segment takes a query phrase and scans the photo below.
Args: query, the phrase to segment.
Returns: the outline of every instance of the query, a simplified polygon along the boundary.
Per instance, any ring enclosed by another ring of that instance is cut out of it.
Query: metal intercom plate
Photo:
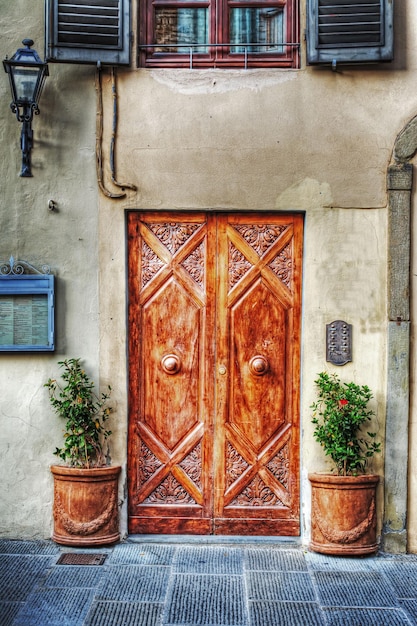
[[[352,325],[342,320],[336,320],[326,325],[326,360],[336,365],[343,365],[351,361],[352,361]]]

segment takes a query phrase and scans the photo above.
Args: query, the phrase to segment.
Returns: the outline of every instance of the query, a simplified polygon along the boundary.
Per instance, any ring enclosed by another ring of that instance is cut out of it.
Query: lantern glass
[[[14,95],[16,104],[30,104],[32,101],[37,103],[38,99],[37,89],[40,72],[40,69],[36,67],[31,68],[15,66],[11,68],[11,78],[14,82],[14,89],[15,91]]]

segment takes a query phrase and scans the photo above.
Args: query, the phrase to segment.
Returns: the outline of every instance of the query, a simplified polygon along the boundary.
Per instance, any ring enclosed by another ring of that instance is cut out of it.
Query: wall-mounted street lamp
[[[16,115],[18,121],[22,123],[21,139],[22,165],[20,176],[25,177],[31,177],[31,151],[33,144],[32,120],[34,114],[38,115],[40,111],[38,105],[45,79],[48,74],[48,65],[40,59],[37,52],[30,49],[34,42],[30,39],[24,39],[22,42],[25,48],[19,48],[11,59],[6,58],[3,62],[4,68],[9,77],[12,98],[11,109]]]

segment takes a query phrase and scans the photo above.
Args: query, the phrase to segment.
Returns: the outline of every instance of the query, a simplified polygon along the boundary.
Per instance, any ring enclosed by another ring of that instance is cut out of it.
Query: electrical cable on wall
[[[118,182],[116,178],[115,157],[115,151],[118,119],[117,98],[116,73],[115,69],[116,68],[112,67],[112,84],[113,106],[113,121],[112,134],[110,148],[110,155],[111,179],[113,184],[121,188],[127,188],[136,191],[137,187],[133,184],[129,183],[122,183]]]
[[[103,181],[103,95],[101,73],[101,64],[97,62],[96,79],[95,84],[96,88],[97,98],[96,125],[96,161],[97,183],[102,193],[106,196],[113,199],[120,199],[126,197],[126,193],[113,193],[106,188]],[[117,108],[114,103],[113,112],[113,125],[110,152],[110,159],[112,179],[113,183],[122,188],[128,188],[136,191],[136,187],[132,184],[121,184],[116,181],[114,162],[114,155],[117,130]],[[115,86],[114,70],[112,72],[112,81],[113,99],[115,104],[117,97]]]

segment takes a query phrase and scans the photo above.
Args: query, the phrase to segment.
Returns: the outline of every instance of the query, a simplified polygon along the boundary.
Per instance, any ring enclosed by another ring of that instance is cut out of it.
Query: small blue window
[[[54,275],[24,275],[22,276],[0,276],[0,351],[54,351]]]

